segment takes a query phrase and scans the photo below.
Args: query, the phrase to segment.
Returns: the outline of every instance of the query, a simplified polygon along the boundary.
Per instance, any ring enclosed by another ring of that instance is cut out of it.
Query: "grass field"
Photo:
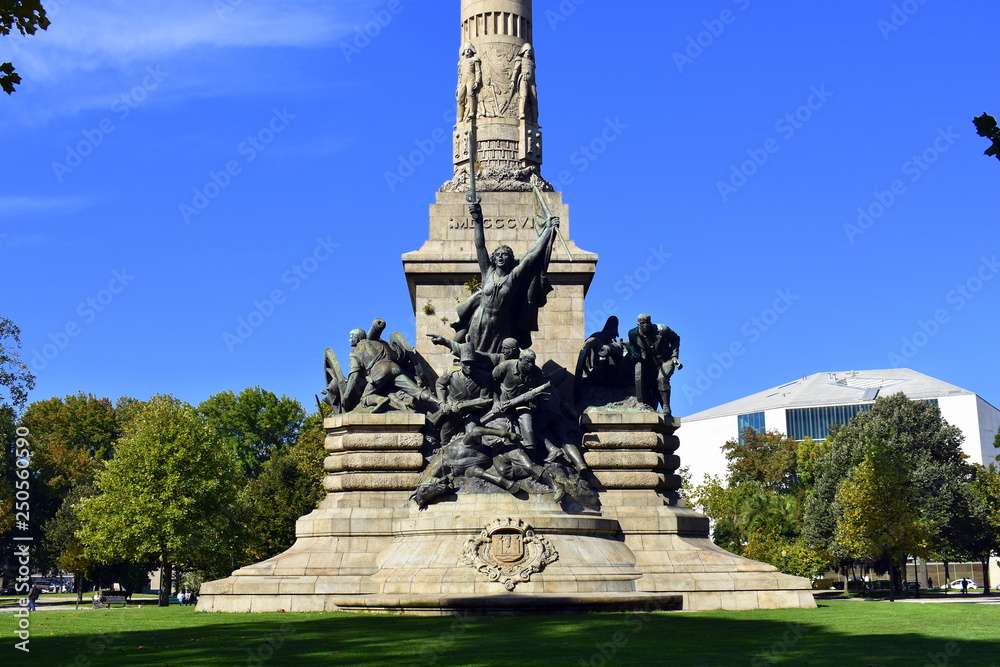
[[[204,614],[187,607],[158,608],[150,605],[104,610],[43,610],[30,615],[30,654],[15,649],[14,615],[0,614],[0,665],[88,666],[183,665],[311,666],[316,665],[526,665],[602,667],[606,665],[680,666],[789,665],[983,667],[1000,666],[1000,605],[964,604],[924,604],[830,600],[814,610],[553,616],[434,618],[340,614]]]

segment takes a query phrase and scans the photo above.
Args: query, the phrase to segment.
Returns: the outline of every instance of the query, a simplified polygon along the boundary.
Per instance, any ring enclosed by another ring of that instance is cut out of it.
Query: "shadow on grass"
[[[749,666],[778,665],[907,665],[1000,665],[994,631],[1000,616],[998,608],[943,605],[894,605],[886,603],[841,602],[821,605],[820,609],[690,614],[605,614],[497,617],[412,617],[333,614],[198,614],[189,608],[40,613],[32,618],[31,653],[5,660],[17,651],[8,643],[4,664],[87,665],[245,665],[249,666],[408,665],[540,665]]]

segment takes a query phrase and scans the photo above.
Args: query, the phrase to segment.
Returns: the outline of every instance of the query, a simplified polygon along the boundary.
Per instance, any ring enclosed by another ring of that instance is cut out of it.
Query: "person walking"
[[[33,584],[29,592],[28,601],[29,599],[29,604],[28,609],[32,612],[36,611],[36,602],[40,596],[41,592],[40,587],[35,584]]]

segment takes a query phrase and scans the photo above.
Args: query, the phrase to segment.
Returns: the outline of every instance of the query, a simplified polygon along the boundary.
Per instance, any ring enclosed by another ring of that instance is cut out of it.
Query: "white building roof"
[[[909,399],[932,399],[948,396],[973,395],[971,392],[914,371],[899,369],[828,372],[818,373],[683,418],[682,422],[687,422],[780,409],[870,403],[880,396],[887,396],[902,391]]]

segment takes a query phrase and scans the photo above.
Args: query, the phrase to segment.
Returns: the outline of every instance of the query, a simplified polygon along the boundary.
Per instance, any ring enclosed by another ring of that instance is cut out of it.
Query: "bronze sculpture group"
[[[352,412],[418,411],[428,415],[424,432],[427,462],[411,498],[421,510],[440,496],[451,493],[505,491],[513,495],[551,491],[554,500],[596,510],[600,503],[583,454],[578,419],[585,404],[600,404],[580,398],[609,388],[629,394],[648,410],[658,408],[670,419],[670,376],[679,368],[679,336],[666,325],[653,324],[649,315],[641,314],[625,342],[618,337],[618,318],[611,317],[603,330],[584,341],[576,368],[574,402],[542,373],[531,345],[531,332],[538,330],[537,315],[551,289],[546,274],[559,219],[550,216],[535,243],[519,262],[507,245],[487,253],[479,197],[472,193],[469,206],[481,276],[481,286],[460,308],[454,339],[430,334],[432,343],[450,349],[456,363],[438,376],[400,333],[393,333],[388,341],[381,339],[387,323],[377,318],[368,331],[358,328],[350,332],[349,372],[344,376],[333,350],[326,350],[326,401],[335,413]]]

